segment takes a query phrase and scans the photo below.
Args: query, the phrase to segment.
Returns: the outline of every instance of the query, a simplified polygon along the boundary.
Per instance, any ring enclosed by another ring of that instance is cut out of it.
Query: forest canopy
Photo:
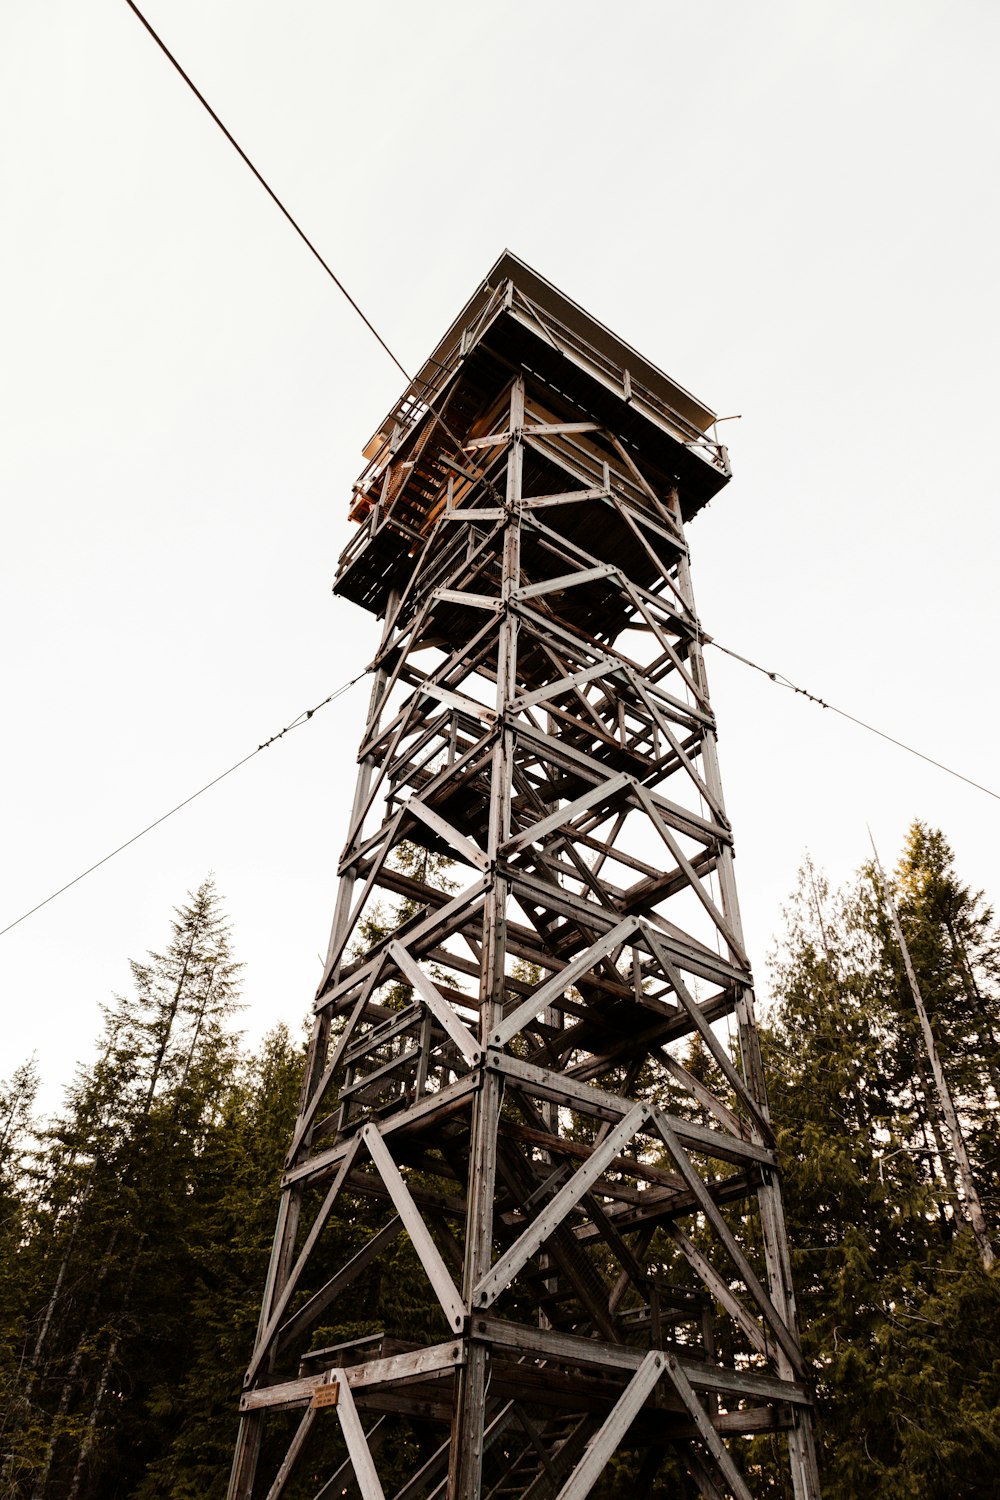
[[[0,1087],[0,1494],[19,1500],[188,1500],[225,1495],[242,1376],[251,1348],[273,1231],[278,1179],[296,1111],[304,1047],[284,1026],[250,1049],[236,1033],[241,971],[219,893],[208,879],[175,911],[163,950],[132,963],[132,989],[103,1007],[94,1061],[80,1068],[55,1119],[35,1120],[36,1068],[25,1062]],[[771,961],[760,1020],[781,1162],[805,1353],[813,1375],[826,1500],[939,1500],[993,1495],[1000,1458],[1000,1299],[968,1227],[968,1199],[932,1072],[900,949],[870,864],[838,891],[808,859],[801,869]],[[1000,1202],[1000,937],[986,896],[962,883],[945,835],[915,822],[890,882],[989,1230],[996,1232]],[[785,1496],[782,1468],[765,1437],[748,1442],[741,1459],[761,1495]],[[390,1295],[412,1317],[421,1297],[400,1260]]]

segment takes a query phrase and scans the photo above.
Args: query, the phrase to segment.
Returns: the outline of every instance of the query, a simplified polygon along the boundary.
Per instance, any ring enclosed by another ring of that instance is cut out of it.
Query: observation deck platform
[[[381,616],[392,589],[405,585],[424,540],[445,512],[465,503],[485,512],[503,503],[502,490],[490,480],[491,468],[502,477],[506,448],[504,404],[512,379],[523,375],[527,394],[523,488],[524,497],[579,492],[580,502],[547,512],[547,519],[568,539],[593,552],[594,501],[612,485],[639,511],[662,523],[654,497],[676,491],[685,522],[697,514],[730,479],[729,455],[715,432],[716,414],[510,252],[502,254],[364,449],[367,465],[354,487],[351,516],[359,527],[341,556],[334,591]],[[633,554],[640,545],[619,526],[620,536],[602,535],[600,557],[643,570]]]

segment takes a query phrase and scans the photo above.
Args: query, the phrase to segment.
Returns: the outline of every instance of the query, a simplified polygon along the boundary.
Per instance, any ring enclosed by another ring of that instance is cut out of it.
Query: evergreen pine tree
[[[235,1063],[235,1043],[227,1024],[236,1004],[239,966],[231,956],[228,928],[211,880],[206,880],[177,912],[167,949],[132,965],[135,993],[106,1007],[98,1062],[79,1073],[63,1115],[49,1134],[42,1153],[35,1227],[21,1257],[31,1300],[27,1381],[33,1422],[44,1435],[43,1452],[26,1492],[34,1500],[66,1500],[128,1494],[160,1441],[156,1418],[149,1408],[149,1392],[183,1369],[192,1190],[207,1132],[215,1120]]]
[[[846,894],[832,897],[821,877],[807,865],[788,913],[788,933],[773,966],[774,1011],[765,1036],[806,1352],[817,1373],[817,1398],[826,1500],[851,1500],[862,1494],[881,1500],[959,1500],[992,1494],[1000,1452],[996,1414],[1000,1376],[994,1352],[1000,1331],[1000,1300],[996,1278],[983,1272],[968,1232],[953,1236],[954,1189],[927,1068],[895,943],[866,871]],[[936,900],[943,881],[963,914],[977,917],[969,936],[972,971],[984,992],[990,957],[986,908],[954,881],[945,841],[915,824],[899,874],[900,900],[921,981],[938,996],[939,1029],[948,1066],[963,1080],[963,1109],[982,1109],[992,1125],[995,1102],[987,1079],[998,1055],[968,1019],[979,1016],[946,953]],[[935,855],[928,880],[927,850]]]
[[[994,1227],[1000,1222],[1000,935],[995,928],[992,908],[956,876],[953,852],[942,834],[918,822],[912,826],[895,876],[900,917],[948,1083],[960,1113],[978,1190]],[[919,1050],[919,1033],[898,956],[889,944],[888,952],[899,1000],[901,1029],[911,1051]]]
[[[22,1476],[31,1469],[36,1455],[28,1418],[29,1414],[26,1386],[23,1304],[19,1295],[18,1264],[30,1222],[31,1201],[24,1163],[34,1132],[33,1110],[38,1081],[37,1066],[33,1058],[16,1069],[9,1081],[0,1085],[0,1494],[11,1493]]]
[[[216,1122],[207,1135],[201,1153],[190,1218],[190,1278],[186,1308],[186,1371],[176,1382],[161,1380],[150,1392],[150,1406],[160,1425],[160,1448],[134,1492],[137,1500],[220,1500],[225,1494],[235,1435],[235,1417],[243,1374],[250,1357],[274,1229],[275,1189],[295,1117],[304,1060],[304,1048],[293,1043],[285,1026],[279,1026],[267,1037],[258,1053],[244,1060],[228,1086]]]

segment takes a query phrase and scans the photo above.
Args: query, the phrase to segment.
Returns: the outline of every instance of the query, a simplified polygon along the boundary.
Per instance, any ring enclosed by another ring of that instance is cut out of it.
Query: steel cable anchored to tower
[[[765,676],[773,683],[803,697],[820,708],[828,710],[902,750],[916,757],[994,799],[1000,800],[1000,793],[975,780],[954,768],[826,700],[797,685],[780,672],[765,668],[706,634],[703,638],[705,644],[713,646],[726,655]]]
[[[366,674],[362,671],[311,708],[306,710],[235,763],[223,771],[98,860],[0,930],[1,937],[130,847],[142,838],[274,744],[312,719],[318,712],[338,698],[359,681]]]
[[[215,777],[83,871],[1,929],[1,937],[130,847],[143,837],[254,758],[260,752],[310,720],[315,713],[340,696],[367,674],[365,669],[316,705]],[[992,798],[1000,801],[1000,794],[959,771],[790,681],[784,674],[764,667],[703,633],[702,641],[764,676],[777,686],[783,687],[821,708],[827,709],[861,728]]]
[[[112,849],[105,855],[74,876],[50,895],[46,895],[45,900],[39,901],[12,921],[7,923],[7,927],[0,927],[0,939],[6,933],[11,932],[35,912],[39,912],[59,895],[77,885],[89,875],[104,865],[111,859],[128,849],[141,838],[172,816],[200,796],[210,791],[212,787],[245,765],[262,750],[267,750],[268,746],[282,738],[293,729],[298,729],[305,724],[322,708],[344,693],[364,676],[369,669],[365,668],[363,672],[358,672],[358,676],[352,676],[351,681],[345,682],[312,708],[303,709],[300,715],[275,733],[248,754],[244,754],[243,759],[238,760],[225,771],[221,771],[202,786],[167,811],[146,825],[122,843],[118,844],[117,849]],[[817,708],[828,708],[832,712],[839,715],[872,735],[876,735],[908,754],[912,754],[947,775],[951,775],[986,796],[992,796],[1000,802],[1000,792],[994,792],[994,790],[960,771],[940,760],[936,759],[913,745],[906,744],[905,739],[899,739],[884,729],[880,729],[874,724],[865,723],[864,718],[859,718],[854,714],[849,714],[846,708],[839,708],[835,703],[831,703],[804,687],[799,687],[781,672],[774,672],[745,656],[723,644],[713,636],[703,633],[702,638],[703,645],[714,646],[717,651],[722,651],[734,661],[741,661],[744,666],[753,667],[754,672],[758,672],[774,683],[776,687],[785,687],[812,703],[816,703]]]

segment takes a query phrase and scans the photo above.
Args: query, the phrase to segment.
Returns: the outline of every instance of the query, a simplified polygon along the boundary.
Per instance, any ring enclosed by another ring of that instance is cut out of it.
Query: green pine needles
[[[94,1062],[80,1069],[57,1119],[40,1128],[31,1120],[37,1073],[29,1062],[0,1087],[0,1495],[6,1500],[223,1500],[241,1381],[251,1348],[272,1235],[279,1177],[300,1090],[304,1047],[280,1027],[256,1051],[241,1047],[235,1029],[241,979],[220,897],[209,879],[175,911],[165,948],[132,965],[133,991],[105,1006]],[[995,1494],[1000,1453],[1000,1282],[980,1264],[897,943],[867,867],[838,893],[809,861],[802,869],[771,966],[771,999],[762,1031],[781,1155],[805,1351],[815,1376],[825,1500],[975,1500]],[[944,835],[917,822],[910,832],[892,883],[899,913],[991,1231],[1000,1229],[1000,941],[987,900],[961,882]],[[360,1280],[348,1319],[317,1329],[318,1341],[332,1343],[385,1327],[420,1339],[435,1311],[411,1249],[401,1234],[382,1272]],[[785,1500],[776,1439],[764,1436],[740,1446],[739,1459],[754,1495]],[[334,1251],[347,1255],[373,1232],[346,1192],[337,1210]],[[411,1475],[421,1455],[388,1442],[380,1460],[388,1477]],[[622,1460],[602,1480],[602,1495],[628,1497],[634,1474]],[[371,941],[407,918],[406,900],[372,918]],[[662,1493],[688,1496],[688,1481],[668,1465],[661,1472]],[[425,879],[422,851],[406,849],[401,873]],[[709,1065],[706,1052],[695,1046],[683,1064],[696,1077]],[[322,1482],[320,1456],[300,1480],[311,1496]],[[663,1238],[664,1275],[677,1257]]]

